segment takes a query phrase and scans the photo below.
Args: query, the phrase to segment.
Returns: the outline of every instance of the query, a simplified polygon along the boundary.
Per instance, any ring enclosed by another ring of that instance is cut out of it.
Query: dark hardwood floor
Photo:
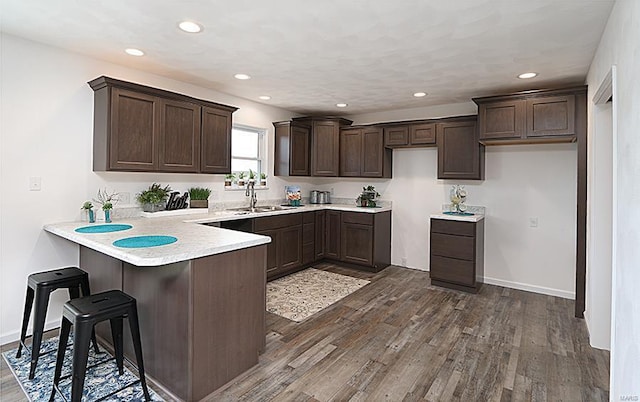
[[[391,266],[377,274],[357,271],[331,264],[318,264],[317,268],[371,280],[370,284],[299,324],[268,312],[267,348],[258,365],[210,396],[206,401],[385,401],[608,401],[609,353],[589,347],[585,321],[573,317],[573,301],[559,298],[487,285],[476,295],[430,286],[429,273]],[[0,372],[0,397],[2,401],[26,400],[3,360]],[[3,351],[16,346],[5,345]]]

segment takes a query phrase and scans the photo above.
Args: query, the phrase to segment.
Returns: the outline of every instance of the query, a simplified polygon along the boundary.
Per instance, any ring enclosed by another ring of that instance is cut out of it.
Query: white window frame
[[[237,124],[233,124],[231,138],[233,143],[233,130],[237,129],[241,130],[254,132],[258,134],[258,153],[257,158],[235,157],[232,152],[231,158],[233,162],[233,159],[250,160],[257,160],[258,164],[258,168],[257,177],[259,179],[261,173],[266,173],[266,164],[267,162],[265,158],[266,154],[266,141],[265,141],[267,130],[263,128],[259,128],[245,125]],[[236,174],[240,171],[232,171],[232,173]]]

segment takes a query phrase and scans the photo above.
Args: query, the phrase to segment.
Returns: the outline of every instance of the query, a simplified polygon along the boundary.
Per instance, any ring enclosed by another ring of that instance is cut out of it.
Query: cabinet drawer
[[[456,221],[452,220],[435,219],[431,219],[431,233],[441,233],[454,235],[469,236],[475,236],[475,223],[471,222]]]
[[[431,254],[434,255],[448,257],[465,260],[472,261],[474,260],[475,244],[475,239],[471,237],[457,236],[438,233],[431,233]]]
[[[368,213],[346,212],[342,212],[342,223],[352,223],[368,225],[373,225],[374,219],[374,214]]]
[[[475,275],[473,262],[432,255],[430,263],[430,276],[432,279],[455,283],[468,286],[475,286]]]
[[[281,215],[277,216],[256,218],[254,221],[254,230],[257,231],[265,230],[274,229],[297,225],[302,225],[302,214],[298,213],[291,213],[293,214]]]

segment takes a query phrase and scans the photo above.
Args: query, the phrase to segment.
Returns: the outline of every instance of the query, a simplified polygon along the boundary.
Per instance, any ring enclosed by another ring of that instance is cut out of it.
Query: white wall
[[[487,282],[569,298],[573,298],[575,290],[576,164],[576,144],[556,144],[552,145],[494,146],[486,148],[486,179],[480,182],[473,181],[437,180],[437,148],[407,149],[394,150],[393,181],[369,180],[382,194],[382,199],[393,200],[392,243],[392,263],[428,271],[429,251],[429,214],[440,211],[443,203],[447,203],[450,186],[454,184],[465,184],[469,194],[467,204],[484,206],[488,209],[485,225],[485,274]],[[427,108],[391,111],[383,113],[349,116],[357,124],[410,119],[442,117],[477,113],[473,102]],[[365,182],[354,180],[327,180],[324,188],[334,187],[338,196],[354,196]],[[529,217],[537,217],[539,223],[537,228],[529,227]]]
[[[27,276],[33,272],[78,264],[78,246],[42,231],[44,223],[79,219],[81,202],[94,197],[98,188],[106,188],[110,191],[129,192],[132,197],[153,182],[169,184],[176,190],[184,191],[192,185],[206,185],[214,190],[213,200],[245,200],[244,192],[223,192],[223,175],[128,173],[118,172],[92,173],[93,92],[86,82],[103,74],[239,107],[234,114],[234,122],[255,127],[268,129],[268,155],[273,155],[273,121],[290,119],[290,112],[105,62],[3,34],[1,39],[0,114],[0,266],[0,345],[18,338]],[[259,191],[259,198],[281,198],[284,181],[273,177],[273,162],[268,164],[270,191]],[[54,295],[48,314],[49,326],[58,324],[65,293],[59,290]],[[42,192],[28,192],[28,179],[32,176],[42,177]]]
[[[638,132],[640,125],[640,81],[637,77],[640,66],[640,3],[634,0],[618,0],[615,4],[588,74],[587,81],[589,88],[589,100],[614,64],[617,72],[617,85],[614,90],[614,103],[617,111],[613,119],[614,133],[618,130],[614,142],[614,176],[618,178],[613,184],[614,197],[613,236],[612,318],[610,399],[617,401],[627,397],[640,398],[640,299],[637,294],[640,281],[640,270],[638,266],[640,259],[640,210],[635,207],[640,201],[640,136]]]

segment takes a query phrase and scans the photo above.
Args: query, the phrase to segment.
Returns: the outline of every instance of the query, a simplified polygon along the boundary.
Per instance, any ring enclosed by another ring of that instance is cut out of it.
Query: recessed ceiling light
[[[417,92],[412,95],[415,97],[423,97],[427,95],[427,93],[425,92]]]
[[[241,80],[247,80],[251,78],[249,75],[240,73],[234,75],[235,78]]]
[[[272,97],[265,95],[261,95],[263,96],[259,96],[259,99],[264,100],[270,100],[271,98]]]
[[[518,78],[523,79],[528,79],[536,77],[539,74],[535,72],[526,72],[528,73],[523,73],[519,75],[518,74]]]
[[[337,102],[336,107],[343,108],[347,107],[349,105],[346,103],[338,103]]]
[[[134,56],[143,56],[144,54],[144,52],[142,50],[134,48],[129,48],[125,49],[125,51],[127,54]]]
[[[178,24],[178,25],[181,30],[188,33],[197,33],[201,32],[203,28],[202,27],[201,25],[192,21],[183,21]]]

